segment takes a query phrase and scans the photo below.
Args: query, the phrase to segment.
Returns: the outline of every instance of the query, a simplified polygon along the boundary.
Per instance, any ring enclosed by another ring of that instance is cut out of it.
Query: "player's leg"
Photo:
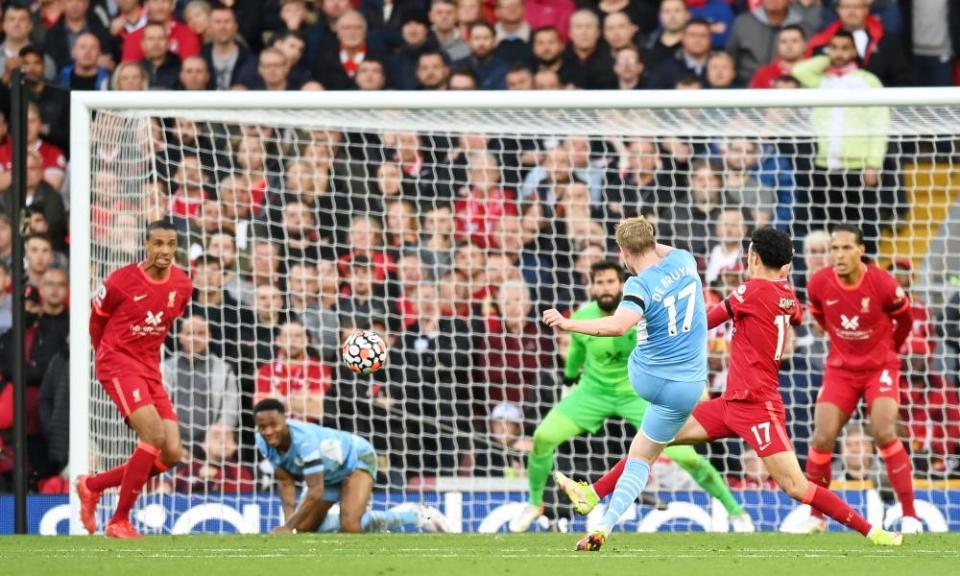
[[[914,502],[914,489],[910,457],[898,435],[896,429],[899,411],[899,392],[897,383],[899,378],[896,368],[881,371],[876,379],[868,384],[866,395],[869,409],[869,428],[886,466],[889,479],[900,502],[904,519],[903,531],[913,533],[922,531],[922,524],[917,520]]]
[[[134,410],[127,418],[128,424],[136,431],[139,440],[136,448],[126,465],[120,485],[120,490],[115,512],[106,529],[107,536],[124,538],[139,537],[129,522],[129,513],[136,502],[165,443],[165,427],[156,409],[151,403]]]
[[[817,399],[814,416],[814,431],[811,439],[806,466],[806,475],[807,479],[824,488],[829,488],[832,477],[832,462],[835,443],[837,438],[859,401],[860,392],[857,383],[834,370],[828,369],[824,376],[823,385]],[[823,529],[822,515],[815,509],[812,513],[814,520],[810,528],[812,532]]]
[[[854,510],[832,491],[807,480],[799,465],[796,455],[793,451],[784,451],[761,458],[775,482],[791,497],[829,516],[838,522],[868,537],[876,545],[894,546],[901,544],[903,538],[899,535],[883,531],[880,527],[873,527],[864,517]]]
[[[373,486],[373,478],[366,470],[357,470],[352,473],[342,482],[341,489],[340,503],[341,533],[358,533],[363,532],[362,518],[367,510]]]

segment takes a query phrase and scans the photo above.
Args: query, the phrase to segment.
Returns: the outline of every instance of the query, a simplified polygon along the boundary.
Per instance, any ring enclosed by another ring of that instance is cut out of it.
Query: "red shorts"
[[[817,403],[829,402],[837,406],[848,415],[855,411],[861,397],[865,397],[868,408],[876,398],[889,397],[899,402],[899,365],[895,364],[875,371],[847,371],[835,368],[827,367],[824,372],[823,383],[817,397]]]
[[[136,410],[147,405],[154,405],[161,419],[177,421],[177,414],[167,393],[161,381],[136,375],[130,375],[100,380],[102,386],[120,411],[125,420]]]
[[[736,436],[746,441],[762,458],[794,449],[786,431],[785,412],[782,402],[754,402],[732,401],[720,398],[697,404],[692,414],[693,418],[705,429],[711,440]]]

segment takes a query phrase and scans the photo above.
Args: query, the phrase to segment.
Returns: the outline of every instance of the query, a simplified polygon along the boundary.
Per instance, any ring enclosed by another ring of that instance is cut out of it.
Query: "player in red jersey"
[[[830,251],[832,264],[811,277],[807,287],[810,312],[821,327],[829,333],[830,347],[815,410],[814,429],[806,469],[807,479],[825,487],[830,485],[834,446],[839,433],[857,407],[862,396],[866,398],[871,432],[887,467],[888,475],[903,510],[902,532],[919,533],[924,529],[916,516],[910,457],[897,435],[896,426],[899,409],[899,376],[900,362],[897,352],[912,330],[911,305],[906,293],[891,274],[872,264],[863,264],[864,245],[862,232],[854,226],[839,225],[832,231]],[[813,515],[808,528],[812,531],[823,531],[826,525],[821,515]]]
[[[95,352],[96,376],[128,425],[137,433],[139,443],[127,463],[100,474],[77,476],[76,487],[81,503],[81,521],[91,535],[96,529],[95,511],[102,491],[110,487],[120,486],[116,511],[104,530],[107,537],[136,538],[140,537],[129,521],[129,513],[149,477],[162,472],[179,463],[181,444],[176,412],[163,386],[160,368],[160,349],[176,318],[182,315],[192,296],[192,284],[188,276],[173,264],[177,248],[177,232],[171,222],[157,221],[148,225],[146,233],[146,259],[138,264],[130,264],[112,272],[95,295],[90,321],[90,333]]]
[[[774,480],[791,497],[827,514],[841,523],[861,533],[877,545],[900,545],[902,537],[874,527],[835,494],[805,478],[787,432],[784,404],[780,394],[778,373],[791,328],[802,321],[802,310],[784,272],[793,257],[792,241],[788,235],[772,228],[761,228],[753,233],[748,254],[750,279],[708,312],[708,326],[712,328],[731,319],[734,325],[727,385],[722,397],[698,405],[673,443],[695,444],[733,436],[741,437],[758,453]],[[597,501],[612,492],[626,460],[622,460],[591,487],[576,483],[557,471],[554,476],[561,488],[572,500],[578,512],[587,513]]]

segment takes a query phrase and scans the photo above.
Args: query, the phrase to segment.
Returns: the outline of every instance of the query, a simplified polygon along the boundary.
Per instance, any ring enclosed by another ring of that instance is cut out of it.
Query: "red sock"
[[[602,499],[613,492],[619,479],[623,473],[626,462],[626,457],[619,461],[616,465],[592,485],[598,497]]]
[[[806,467],[806,478],[811,482],[825,489],[829,489],[832,476],[832,464],[833,452],[821,452],[812,447],[809,449]],[[823,513],[815,508],[811,511],[813,516],[823,518]]]
[[[835,494],[831,491],[809,481],[806,493],[803,498],[803,503],[810,505],[812,509],[820,511],[821,515],[825,514],[844,525],[861,533],[866,536],[872,527],[870,523]]]
[[[880,453],[886,464],[887,474],[901,505],[903,516],[909,516],[916,517],[914,502],[914,491],[912,475],[912,468],[909,456],[900,440],[895,439],[880,448]]]
[[[94,491],[101,492],[109,488],[119,486],[121,483],[127,464],[123,464],[105,472],[88,477],[86,482],[87,488]],[[149,476],[151,477],[165,472],[170,469],[158,459],[154,461]]]
[[[128,521],[131,508],[136,502],[150,474],[151,469],[160,451],[156,448],[143,442],[139,442],[136,449],[126,465],[120,487],[120,491],[116,510],[111,521]]]

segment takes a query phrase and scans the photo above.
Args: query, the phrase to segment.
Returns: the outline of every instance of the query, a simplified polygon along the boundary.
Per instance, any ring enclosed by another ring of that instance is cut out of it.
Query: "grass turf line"
[[[825,576],[829,574],[876,576],[921,574],[925,576],[960,575],[960,534],[930,534],[910,538],[901,549],[875,548],[858,535],[839,533],[805,536],[777,534],[614,534],[602,552],[589,554],[571,552],[579,534],[474,535],[303,535],[278,537],[259,535],[237,536],[158,536],[136,541],[113,541],[100,537],[0,537],[0,570],[4,575],[139,576],[237,576],[251,574],[274,575],[406,575],[440,574],[454,576],[490,575],[503,576],[610,576],[619,574],[684,576],[693,573],[703,576],[772,576],[794,574]]]

